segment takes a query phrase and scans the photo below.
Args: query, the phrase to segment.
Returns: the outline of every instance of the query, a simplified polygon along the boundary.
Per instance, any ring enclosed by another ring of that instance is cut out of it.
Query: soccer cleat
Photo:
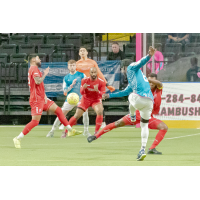
[[[73,131],[68,131],[68,135],[69,137],[82,134],[84,132],[82,131],[78,131],[74,129],[71,130]]]
[[[63,130],[64,129],[64,125],[62,123],[61,126],[60,125],[59,130]]]
[[[149,149],[147,154],[156,154],[161,155],[163,153],[158,151],[157,152],[156,148],[152,148],[154,149]]]
[[[87,139],[90,144],[92,141],[97,139],[95,135],[91,135],[93,136],[89,136]]]
[[[100,128],[103,129],[106,125],[105,121],[104,123],[103,121],[102,124]]]
[[[145,151],[144,149],[141,149],[138,154],[137,157],[137,161],[143,161],[146,156]]]
[[[54,131],[52,130],[45,136],[48,137],[53,137],[54,135]]]
[[[68,133],[62,132],[61,138],[66,138],[67,134]]]
[[[88,137],[92,135],[88,132],[90,131],[84,131],[83,133],[83,137],[84,136]]]
[[[21,148],[21,140],[19,138],[18,140],[16,136],[13,140],[15,147],[16,148]]]
[[[136,120],[136,115],[132,116],[130,114],[131,122],[135,122]]]

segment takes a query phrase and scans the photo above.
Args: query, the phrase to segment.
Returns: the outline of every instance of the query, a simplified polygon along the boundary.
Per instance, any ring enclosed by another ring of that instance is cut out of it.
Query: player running
[[[140,60],[141,61],[131,63],[128,67],[127,70],[128,85],[126,89],[118,93],[118,97],[126,96],[129,95],[129,107],[131,120],[132,122],[136,121],[136,118],[135,111],[139,109],[141,117],[140,123],[141,129],[141,141],[142,143],[141,148],[138,154],[137,159],[138,161],[142,161],[146,157],[145,150],[148,138],[149,132],[148,125],[150,117],[152,112],[153,106],[153,94],[152,94],[148,80],[145,75],[144,75],[140,69],[142,67],[150,60],[151,56],[153,56],[155,52],[155,48],[149,47],[149,54],[145,57]],[[88,142],[90,142],[96,139],[96,135],[88,137]],[[115,93],[111,93],[110,96],[111,97],[115,96]]]
[[[45,93],[44,85],[43,81],[49,72],[49,67],[45,69],[43,75],[41,71],[37,68],[41,66],[41,61],[38,56],[37,56],[30,58],[30,66],[28,74],[28,83],[30,90],[30,97],[29,101],[31,108],[32,121],[26,125],[24,129],[18,136],[13,139],[14,144],[16,148],[21,148],[21,139],[31,131],[34,127],[38,125],[43,111],[47,111],[49,110],[55,113],[61,122],[62,123],[67,127],[67,130],[69,130],[71,135],[77,135],[82,133],[82,131],[75,131],[77,130],[71,128],[68,121],[65,117],[60,107],[57,106],[54,101],[48,99]]]
[[[96,124],[95,133],[97,133],[101,126],[103,119],[103,113],[102,96],[105,92],[105,88],[106,84],[102,79],[97,77],[97,70],[95,67],[91,67],[93,68],[90,68],[90,77],[87,77],[83,79],[82,78],[80,94],[81,93],[83,95],[81,100],[78,104],[75,115],[69,120],[69,124],[72,126],[76,124],[78,120],[89,107],[93,107],[93,108],[97,115],[96,120]],[[69,131],[68,136],[70,136],[71,132],[70,133]]]
[[[76,61],[74,60],[69,60],[68,63],[69,74],[66,75],[63,80],[63,85],[64,95],[67,96],[71,93],[75,93],[79,95],[79,100],[82,97],[80,93],[81,81],[84,77],[84,74],[80,72],[76,71]],[[88,130],[89,124],[89,122],[88,111],[87,111],[83,113],[83,117],[84,131],[83,135],[84,135],[87,137],[91,136],[91,135]],[[68,112],[72,110],[74,107],[78,105],[70,105],[67,101],[67,97],[62,107],[62,111],[65,116],[66,116]],[[60,123],[59,118],[55,118],[57,119],[55,120],[51,130],[47,135],[46,137],[53,137],[54,133],[54,132],[59,125]],[[64,129],[64,125],[62,124],[59,129],[62,130]],[[64,132],[61,137],[64,138],[66,137],[66,133]]]
[[[151,118],[148,125],[149,129],[155,129],[159,130],[152,145],[151,146],[148,151],[148,154],[162,154],[161,152],[157,151],[155,147],[161,142],[165,135],[168,129],[167,125],[163,122],[160,120],[153,117],[153,115],[157,115],[159,113],[161,101],[161,98],[163,86],[161,82],[157,80],[157,75],[153,73],[151,73],[150,75],[149,73],[148,82],[149,80],[151,90],[154,97],[154,103],[153,110],[151,116]],[[135,125],[139,123],[140,123],[140,114],[138,110],[136,112],[136,121],[134,122],[131,121],[130,113],[117,121],[110,124],[109,124],[96,134],[95,135],[96,138],[98,138],[105,133],[110,131],[116,128],[121,127],[128,125]],[[108,94],[104,94],[102,99],[106,99],[110,97],[110,95]],[[117,97],[117,93],[116,93],[111,96],[113,97]]]

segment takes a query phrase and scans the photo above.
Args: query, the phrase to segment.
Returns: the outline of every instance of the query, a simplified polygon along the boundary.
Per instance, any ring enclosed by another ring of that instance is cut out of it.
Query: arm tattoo
[[[36,84],[38,85],[42,83],[46,76],[46,75],[41,76],[43,77],[35,77],[34,79]]]

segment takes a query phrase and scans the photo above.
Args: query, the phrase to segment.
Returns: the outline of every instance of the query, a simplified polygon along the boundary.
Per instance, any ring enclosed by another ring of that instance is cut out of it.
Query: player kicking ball
[[[90,77],[85,77],[87,78],[82,79],[80,93],[82,94],[82,98],[80,102],[79,101],[78,106],[75,114],[69,121],[70,126],[72,126],[76,124],[78,120],[89,107],[93,107],[93,108],[97,115],[96,119],[96,123],[95,132],[96,134],[98,132],[101,126],[103,119],[103,113],[102,96],[105,92],[105,88],[106,84],[103,80],[97,77],[97,70],[95,67],[91,67],[93,68],[90,68]],[[70,136],[71,132],[67,134]]]
[[[74,93],[78,94],[80,100],[81,98],[80,90],[81,84],[81,82],[84,77],[84,74],[80,72],[76,71],[76,61],[74,60],[69,60],[68,63],[69,74],[64,77],[63,81],[63,85],[64,95],[67,97],[68,97],[69,94]],[[83,113],[83,117],[84,131],[83,135],[87,137],[91,136],[88,129],[89,125],[89,122],[88,111],[87,111]],[[68,112],[72,110],[74,107],[78,105],[72,105],[67,102],[67,98],[62,107],[62,111],[65,116],[66,116]],[[55,120],[51,130],[47,135],[46,137],[52,137],[54,136],[54,132],[58,126],[59,126],[60,122],[59,118],[55,118],[57,119]],[[64,132],[61,137],[61,138],[65,138],[67,134]],[[64,125],[62,124],[59,129],[62,130],[64,129]]]
[[[64,115],[60,107],[57,106],[54,101],[48,99],[45,93],[44,85],[43,81],[49,72],[49,67],[45,69],[43,75],[41,71],[37,68],[41,66],[41,61],[39,57],[35,56],[30,59],[30,66],[28,74],[28,83],[30,90],[30,97],[29,101],[31,108],[32,121],[26,125],[24,129],[18,136],[13,139],[14,144],[16,148],[21,148],[21,139],[26,135],[35,127],[38,125],[43,111],[47,111],[49,110],[56,114],[62,124],[67,127],[67,130],[71,132],[69,133],[72,135],[78,135],[82,133],[82,131],[77,131],[74,129],[72,129]]]
[[[136,120],[136,110],[139,110],[140,112],[141,117],[140,121],[141,131],[141,144],[142,142],[141,148],[137,156],[137,160],[140,161],[144,160],[146,156],[145,150],[148,139],[149,131],[148,127],[149,119],[151,118],[151,114],[153,109],[153,104],[154,100],[153,97],[148,80],[145,75],[144,75],[140,69],[142,67],[150,60],[151,56],[153,56],[155,52],[155,48],[149,47],[149,54],[145,57],[140,60],[141,61],[131,63],[128,67],[127,70],[128,85],[126,89],[118,93],[120,98],[121,97],[130,95],[129,96],[129,108],[131,120],[133,122],[137,121]],[[96,139],[96,136],[91,136],[88,138],[88,142],[92,142],[91,141]],[[110,96],[115,94],[113,92]]]
[[[148,151],[148,155],[149,154],[161,155],[162,153],[156,150],[156,146],[162,141],[168,129],[167,125],[163,122],[160,120],[153,117],[153,115],[157,115],[159,113],[161,101],[161,98],[163,86],[161,82],[157,80],[157,75],[153,73],[150,73],[148,79],[152,93],[154,97],[154,103],[153,110],[151,115],[151,119],[149,121],[148,128],[151,129],[155,129],[159,130],[152,145],[151,146]],[[98,139],[96,138],[98,138],[105,133],[110,131],[116,128],[122,127],[128,125],[135,125],[139,123],[141,118],[138,109],[136,112],[136,121],[132,123],[131,119],[130,114],[127,115],[117,121],[110,124],[109,124],[96,134],[90,138]],[[103,99],[105,99],[113,97],[118,97],[118,93],[114,93],[110,95],[108,94],[103,94]],[[89,139],[88,137],[89,142],[94,140]]]

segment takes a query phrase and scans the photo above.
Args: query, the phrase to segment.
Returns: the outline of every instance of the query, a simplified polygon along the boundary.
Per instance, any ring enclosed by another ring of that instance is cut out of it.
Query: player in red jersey
[[[163,122],[160,120],[153,117],[153,115],[155,115],[159,113],[161,101],[162,89],[163,87],[161,82],[157,80],[157,75],[153,73],[149,74],[148,80],[150,84],[151,90],[154,97],[154,106],[152,111],[151,118],[149,121],[149,126],[148,124],[149,129],[155,129],[159,130],[152,145],[151,146],[148,151],[148,154],[162,154],[161,152],[157,151],[155,147],[161,142],[165,135],[168,129],[167,125]],[[130,113],[119,120],[110,124],[109,124],[100,131],[94,135],[89,137],[88,138],[88,142],[92,142],[94,140],[98,138],[105,133],[110,131],[113,129],[127,125],[135,125],[139,123],[140,123],[140,114],[138,110],[136,112],[136,121],[132,122],[131,120]],[[109,94],[103,94],[103,99],[109,98]]]
[[[82,98],[80,102],[78,104],[76,112],[74,116],[69,120],[69,124],[72,126],[76,124],[78,120],[89,107],[93,107],[93,108],[97,115],[96,120],[96,124],[95,133],[97,133],[101,126],[103,119],[103,113],[102,96],[105,92],[106,82],[102,80],[103,79],[97,77],[97,70],[95,67],[91,67],[93,68],[90,68],[90,77],[85,77],[87,78],[82,79],[80,92],[82,96]],[[70,134],[72,133],[68,132],[68,136],[70,136]],[[67,133],[67,130],[64,131]]]
[[[14,144],[16,148],[21,148],[21,139],[27,134],[31,131],[31,129],[38,125],[41,118],[42,112],[50,110],[55,113],[61,122],[61,123],[68,127],[66,128],[70,131],[71,135],[75,135],[80,134],[83,132],[81,131],[75,131],[77,130],[71,128],[68,121],[65,117],[60,107],[57,106],[54,101],[48,99],[45,93],[44,85],[43,81],[48,73],[49,73],[49,67],[45,69],[43,75],[41,71],[37,68],[41,66],[41,61],[39,57],[35,56],[30,59],[30,68],[28,74],[28,83],[30,90],[30,97],[29,101],[31,108],[32,121],[26,125],[24,129],[18,136],[13,139]]]

